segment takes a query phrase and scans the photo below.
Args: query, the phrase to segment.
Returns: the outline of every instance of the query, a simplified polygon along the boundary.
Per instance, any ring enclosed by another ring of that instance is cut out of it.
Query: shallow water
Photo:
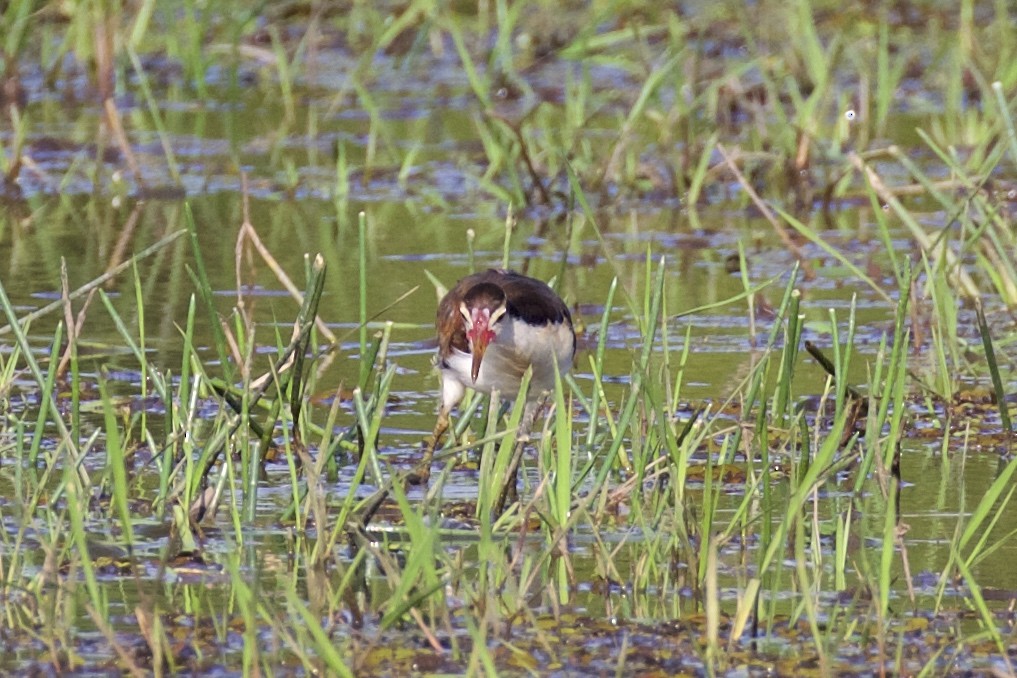
[[[369,84],[374,116],[358,104],[348,75],[358,61],[347,48],[322,48],[295,83],[296,117],[288,121],[273,74],[252,61],[239,69],[239,89],[226,70],[210,69],[200,102],[166,62],[148,61],[167,135],[161,139],[138,97],[118,99],[142,173],[132,177],[109,142],[94,145],[100,110],[89,103],[87,81],[70,79],[50,86],[30,67],[24,77],[33,124],[26,151],[36,165],[22,174],[21,197],[0,211],[0,280],[20,316],[58,299],[62,261],[72,290],[184,225],[190,211],[220,313],[228,318],[240,293],[255,319],[262,371],[273,357],[278,334],[285,337],[298,307],[260,259],[242,260],[238,283],[236,241],[242,219],[242,172],[250,195],[250,220],[281,267],[299,282],[308,255],[321,252],[329,268],[320,316],[341,339],[340,350],[318,376],[314,418],[322,422],[337,387],[356,383],[359,372],[358,212],[366,214],[367,316],[394,324],[388,356],[398,367],[379,445],[386,460],[403,467],[412,463],[433,423],[438,382],[431,365],[435,292],[427,273],[449,286],[473,268],[501,264],[507,204],[492,194],[474,120],[480,112],[454,52],[417,51],[412,59],[378,55]],[[772,280],[759,299],[777,305],[795,260],[764,218],[748,205],[737,184],[717,182],[704,188],[704,201],[692,215],[681,197],[656,186],[597,207],[602,240],[562,205],[523,207],[508,243],[509,265],[545,280],[559,275],[558,288],[584,329],[573,375],[582,390],[593,386],[589,362],[611,280],[620,282],[606,340],[604,368],[608,399],[620,401],[641,339],[629,308],[640,308],[647,267],[664,261],[670,351],[677,356],[688,332],[693,348],[681,394],[682,403],[722,402],[738,389],[772,323],[764,311],[753,317],[743,301],[685,316],[687,311],[739,295],[749,286]],[[111,593],[111,626],[134,652],[143,652],[133,606],[152,596],[179,613],[165,621],[173,636],[202,646],[201,669],[230,673],[242,662],[245,631],[220,618],[218,628],[206,628],[203,614],[234,594],[228,575],[235,567],[259,594],[282,606],[300,537],[278,519],[292,498],[285,464],[272,464],[260,485],[255,521],[237,533],[220,519],[205,526],[200,564],[164,570],[160,563],[167,536],[159,520],[140,518],[134,555],[143,566],[133,577],[111,565],[98,579]],[[903,441],[901,514],[919,606],[930,603],[957,525],[976,505],[999,470],[999,449],[980,434],[998,431],[998,417],[977,418],[970,447],[941,456],[943,409],[916,400],[912,406],[916,432]],[[567,610],[593,629],[578,645],[600,658],[601,645],[622,642],[597,624],[662,624],[696,615],[697,597],[683,563],[664,592],[605,584],[596,553],[603,543],[621,545],[616,565],[634,567],[647,526],[625,520],[597,535],[577,529],[568,542],[578,584]],[[806,339],[829,349],[831,308],[844,334],[852,307],[857,327],[851,383],[866,384],[882,338],[893,330],[893,309],[885,299],[816,245],[801,244],[818,276],[800,283]],[[191,246],[182,238],[137,266],[149,362],[179,374],[181,330],[193,288]],[[642,83],[630,69],[554,58],[538,62],[527,74],[528,93],[494,103],[500,116],[518,115],[538,100],[562,105],[561,85],[583,79],[606,101],[587,125],[589,144],[609,146],[629,98],[619,95]],[[856,200],[804,215],[821,236],[896,298],[896,282],[867,201]],[[141,410],[153,404],[141,398],[141,375],[100,303],[94,301],[83,328],[86,381],[105,369],[116,393]],[[17,469],[0,466],[1,560],[24,523],[25,577],[48,567],[42,518],[19,512]],[[380,630],[372,603],[388,593],[383,573],[369,568],[362,600],[348,606],[332,633],[360,639],[372,631],[391,646],[393,630]],[[1005,593],[1017,590],[1017,544],[1010,538],[970,566],[977,582]],[[86,666],[104,666],[116,656],[84,613],[73,650]],[[37,640],[17,639],[0,660],[0,670],[23,670],[45,660],[45,647]],[[742,584],[734,567],[754,545],[729,543],[720,555],[732,567],[721,583],[721,599],[733,605]],[[125,320],[139,321],[134,280],[127,272],[106,288]],[[453,470],[443,494],[450,503],[476,498],[476,472]],[[794,387],[799,398],[816,398],[827,377],[804,356]],[[931,168],[933,157],[915,148],[914,119],[902,115],[886,134]],[[29,336],[40,359],[49,353],[58,311],[33,322]],[[33,382],[23,375],[5,397],[11,413],[38,406]],[[449,518],[448,548],[470,554],[476,537],[474,524]],[[89,526],[98,550],[123,558],[113,526],[98,518]],[[733,482],[720,499],[719,520],[729,519],[745,488]],[[882,524],[881,499],[865,496],[857,520]],[[302,597],[329,596],[330,585],[298,577]],[[325,490],[344,497],[356,464],[347,459],[338,481]],[[728,261],[743,249],[750,281],[728,271]],[[550,595],[534,602],[532,612],[542,618],[559,613]],[[860,544],[851,558],[878,561],[879,544]],[[962,310],[962,332],[978,346],[974,315]],[[791,615],[799,599],[791,590],[774,608]],[[203,347],[212,343],[209,326],[199,322],[196,339]],[[376,145],[396,147],[366,170]],[[913,248],[902,229],[894,232],[893,248]],[[878,165],[886,181],[900,175],[899,166]],[[279,668],[300,671],[300,665],[280,652]],[[351,405],[344,402],[339,427],[352,425]],[[348,186],[337,180],[337,158],[348,167]],[[898,579],[893,607],[909,606]],[[61,104],[60,92],[79,92],[77,105]],[[946,217],[932,210],[922,215],[931,228]],[[376,671],[403,665],[395,658],[378,660]],[[575,661],[575,665],[605,671],[613,664]],[[106,462],[98,455],[84,465],[98,472]],[[694,506],[700,489],[691,484],[688,496]],[[967,590],[947,588],[963,602]],[[833,577],[827,561],[818,578]],[[550,188],[569,191],[561,177]],[[86,426],[101,427],[101,411]],[[851,493],[847,482],[829,491]],[[989,666],[976,657],[964,666]]]

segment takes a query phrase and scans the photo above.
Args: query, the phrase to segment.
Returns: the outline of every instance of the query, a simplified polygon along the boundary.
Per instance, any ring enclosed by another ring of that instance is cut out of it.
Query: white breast
[[[528,366],[533,365],[533,375],[527,399],[535,399],[544,391],[553,390],[555,378],[555,359],[559,371],[566,372],[572,367],[574,339],[571,327],[565,324],[530,325],[521,320],[506,319],[496,325],[497,335],[486,351],[476,383],[471,380],[472,355],[455,350],[445,361],[447,366],[442,369],[443,391],[442,402],[450,406],[461,400],[464,386],[486,393],[497,389],[503,397],[511,399],[516,397],[523,374]]]

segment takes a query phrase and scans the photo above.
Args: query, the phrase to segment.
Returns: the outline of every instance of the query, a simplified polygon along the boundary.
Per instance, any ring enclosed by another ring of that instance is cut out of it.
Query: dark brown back
[[[493,288],[497,288],[504,296],[508,314],[534,325],[545,325],[551,322],[567,322],[571,327],[572,321],[568,307],[546,283],[515,272],[499,269],[490,269],[463,278],[447,293],[438,306],[436,321],[436,328],[438,332],[440,357],[450,355],[452,348],[465,352],[469,350],[463,320],[459,310],[460,304],[465,301],[486,305],[499,304],[498,295]]]

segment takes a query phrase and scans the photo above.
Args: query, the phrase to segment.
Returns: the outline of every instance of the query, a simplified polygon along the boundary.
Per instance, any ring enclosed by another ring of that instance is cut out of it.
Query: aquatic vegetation
[[[1017,300],[1011,168],[1017,157],[1011,99],[1017,74],[1011,12],[1003,3],[857,8],[814,2],[658,6],[648,2],[290,3],[254,11],[240,2],[43,3],[11,0],[0,11],[3,207],[0,213],[0,404],[0,670],[155,672],[487,673],[1012,673],[1013,525],[1013,308]],[[486,265],[505,265],[551,282],[572,307],[581,346],[572,372],[556,382],[523,460],[518,500],[500,511],[498,492],[510,471],[524,405],[474,396],[462,402],[428,488],[406,485],[436,407],[431,317],[443,287]]]

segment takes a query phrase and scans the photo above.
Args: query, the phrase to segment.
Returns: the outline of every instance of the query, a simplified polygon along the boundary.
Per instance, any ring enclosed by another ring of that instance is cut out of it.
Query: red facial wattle
[[[496,338],[496,334],[489,326],[490,312],[486,310],[475,310],[471,314],[472,323],[467,332],[467,337],[471,346],[472,358],[471,376],[474,384],[477,380],[483,357],[489,345]]]

